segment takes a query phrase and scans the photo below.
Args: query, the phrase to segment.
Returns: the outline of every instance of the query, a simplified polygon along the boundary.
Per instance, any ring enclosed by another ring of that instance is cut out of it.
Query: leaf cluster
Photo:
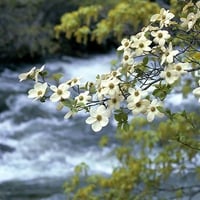
[[[181,112],[173,115],[173,119],[167,119],[160,122],[155,126],[150,127],[144,118],[134,118],[127,130],[118,129],[116,136],[119,144],[112,152],[118,161],[118,165],[113,170],[111,175],[91,174],[87,165],[80,164],[75,170],[75,173],[70,180],[68,180],[64,186],[67,197],[68,200],[76,200],[80,199],[95,200],[112,200],[120,200],[124,199],[129,200],[137,200],[142,199],[146,200],[155,199],[182,199],[183,196],[192,197],[198,191],[200,192],[199,180],[200,176],[198,164],[196,161],[200,149],[199,127],[200,117],[195,113],[189,113]],[[195,177],[192,182],[182,182],[182,180],[186,180],[189,176],[193,176],[194,172],[196,177]],[[109,142],[106,138],[102,139],[107,143]],[[81,173],[77,172],[77,168],[81,169]]]
[[[143,0],[134,0],[130,1],[120,0],[119,2],[107,11],[107,7],[102,5],[94,5],[85,7],[81,7],[77,10],[69,13],[64,14],[61,18],[61,22],[55,28],[56,35],[58,38],[61,33],[65,33],[67,39],[74,37],[78,43],[82,43],[87,44],[88,40],[95,41],[100,44],[106,41],[108,38],[113,37],[120,41],[124,35],[127,35],[134,30],[135,32],[144,25],[148,23],[150,16],[155,13],[159,10],[158,4],[149,1]]]

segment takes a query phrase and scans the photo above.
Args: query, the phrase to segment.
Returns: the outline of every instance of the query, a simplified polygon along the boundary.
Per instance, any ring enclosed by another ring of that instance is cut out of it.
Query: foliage
[[[113,171],[111,175],[107,175],[89,174],[90,170],[86,164],[81,164],[75,168],[74,175],[65,183],[64,188],[67,195],[67,199],[71,199],[76,200],[80,199],[84,200],[112,200],[121,199],[132,200],[167,199],[182,199],[183,196],[188,198],[194,196],[196,192],[200,192],[200,186],[199,184],[200,174],[198,170],[198,163],[196,162],[200,148],[199,143],[194,144],[192,143],[185,145],[183,141],[193,140],[193,141],[199,138],[199,125],[200,119],[198,115],[194,113],[187,113],[187,117],[183,112],[176,114],[176,120],[173,121],[169,120],[164,120],[153,127],[149,127],[149,126],[144,118],[134,118],[130,124],[129,129],[125,131],[123,130],[117,132],[116,137],[120,143],[113,151],[113,152],[118,160],[118,165]],[[181,182],[184,180],[188,180],[190,176],[193,181]],[[196,172],[197,178],[194,178],[194,172]]]
[[[86,44],[88,41],[88,39],[97,41],[99,44],[105,42],[109,38],[114,36],[119,42],[123,36],[126,35],[132,31],[137,31],[139,27],[147,23],[151,15],[157,12],[159,8],[157,4],[148,1],[142,0],[133,0],[129,1],[125,0],[121,0],[112,8],[107,11],[107,7],[102,5],[93,5],[85,7],[81,7],[77,10],[69,13],[64,14],[61,18],[61,23],[55,27],[57,37],[64,32],[67,39],[75,37],[77,42]]]

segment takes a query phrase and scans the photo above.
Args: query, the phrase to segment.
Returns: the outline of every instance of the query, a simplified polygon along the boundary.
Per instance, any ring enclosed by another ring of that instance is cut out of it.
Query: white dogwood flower
[[[70,87],[72,87],[76,85],[80,85],[80,78],[76,77],[78,78],[74,78],[66,82]]]
[[[40,69],[36,69],[34,75],[35,82],[38,82],[38,77],[40,73],[44,70],[45,66],[44,64]]]
[[[115,109],[119,109],[120,108],[120,104],[124,99],[125,98],[121,95],[117,95],[112,97],[108,100],[107,104],[108,102],[108,107],[110,110]]]
[[[151,34],[154,38],[153,41],[161,46],[165,46],[164,45],[167,39],[168,40],[170,37],[170,33],[169,35],[168,31],[164,30],[159,30],[157,31],[152,31]]]
[[[136,114],[145,113],[150,103],[149,100],[145,99],[141,99],[138,101],[129,101],[127,105],[127,108],[132,111],[133,114]]]
[[[172,45],[172,44],[170,41],[168,48],[162,47],[163,55],[162,53],[161,62],[161,66],[164,62],[171,63],[172,63],[174,59],[174,55],[175,56],[180,52],[177,50],[173,50]]]
[[[121,74],[119,70],[115,70],[111,71],[109,75],[110,77],[110,79],[116,78],[120,76],[121,76]]]
[[[86,123],[89,124],[91,124],[91,129],[92,127],[93,131],[97,132],[99,131],[108,124],[110,115],[110,110],[106,109],[105,106],[101,105],[100,106],[96,108],[92,107],[90,110],[90,116],[86,119]]]
[[[26,73],[22,73],[17,77],[21,80],[19,80],[20,82],[28,79],[29,78],[33,77],[33,76],[35,72],[36,67],[33,67],[31,70]]]
[[[132,65],[134,62],[134,58],[133,60],[134,55],[132,51],[129,49],[128,49],[124,51],[122,60],[122,64],[123,66]]]
[[[186,18],[181,18],[180,17],[181,23],[182,21],[181,26],[185,28],[186,27],[188,32],[189,31],[192,29],[196,22],[199,17],[198,14],[196,14],[192,12],[188,14]]]
[[[147,118],[148,122],[152,122],[156,116],[161,117],[165,116],[164,115],[164,114],[159,111],[158,108],[158,107],[162,107],[162,103],[160,102],[156,99],[154,99],[150,104],[147,109]]]
[[[131,41],[129,39],[125,38],[123,40],[122,38],[121,44],[122,45],[118,47],[117,50],[119,51],[128,49],[130,47]]]
[[[178,80],[180,76],[179,77],[179,73],[172,67],[174,66],[169,66],[165,68],[164,71],[161,72],[160,75],[161,78],[165,78],[163,79],[167,82],[165,83],[172,84],[177,80]]]
[[[164,27],[163,26],[167,27],[168,26],[172,23],[171,20],[172,19],[173,19],[175,15],[174,14],[169,12],[169,10],[166,10],[163,8],[161,9],[159,14],[156,14],[151,17],[150,21],[153,22],[159,21],[160,23],[160,28]]]
[[[120,80],[117,78],[112,78],[114,79],[103,80],[101,84],[101,93],[105,96],[107,95],[112,96],[110,97],[117,95],[115,94],[119,94],[120,91],[119,86]]]
[[[151,51],[151,47],[148,46],[153,42],[149,40],[144,36],[143,36],[139,38],[136,37],[132,37],[132,41],[133,43],[131,45],[132,49],[133,47],[136,55],[137,56],[144,55],[145,52],[147,52]]]
[[[139,89],[129,88],[128,92],[131,94],[127,97],[127,102],[134,102],[132,101],[136,102],[143,98],[147,95],[147,92],[143,90]]]
[[[32,68],[29,72],[25,73],[23,73],[18,76],[20,80],[20,82],[29,78],[33,79],[34,80],[36,81],[34,82],[38,82],[38,78],[39,74],[40,73],[44,70],[45,66],[44,64],[40,69],[38,69],[35,67]]]
[[[48,86],[47,83],[40,83],[38,82],[34,84],[34,88],[29,90],[28,93],[28,98],[34,98],[32,99],[37,100],[43,97],[45,94]]]
[[[56,102],[60,100],[69,98],[70,96],[70,92],[68,91],[69,87],[69,85],[65,83],[63,83],[58,86],[58,87],[53,85],[49,87],[51,88],[50,89],[54,92],[50,97],[50,99],[52,102]]]
[[[200,8],[200,1],[197,1],[196,5],[199,10]]]
[[[80,93],[77,97],[76,95],[75,99],[77,102],[77,104],[81,104],[85,105],[91,100],[91,96],[89,95],[89,91],[84,91],[86,92]]]
[[[172,66],[174,69],[175,70],[181,75],[184,74],[188,73],[187,72],[187,70],[191,69],[191,65],[190,64],[186,62],[187,63],[183,63],[179,62],[179,63],[172,64]]]

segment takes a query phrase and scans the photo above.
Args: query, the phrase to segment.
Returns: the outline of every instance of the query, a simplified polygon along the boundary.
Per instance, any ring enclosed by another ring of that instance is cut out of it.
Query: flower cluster
[[[183,75],[198,69],[200,63],[191,59],[190,53],[198,49],[198,44],[195,39],[199,36],[200,6],[199,0],[196,4],[190,2],[183,9],[183,15],[179,20],[175,19],[175,15],[168,10],[161,8],[160,13],[152,16],[150,20],[150,24],[142,29],[142,31],[136,34],[122,40],[120,45],[117,49],[122,55],[120,65],[108,74],[104,74],[96,76],[96,81],[92,82],[81,83],[80,78],[74,78],[63,83],[60,83],[60,79],[57,76],[54,85],[46,81],[47,77],[43,66],[39,69],[34,67],[28,72],[19,75],[20,82],[30,78],[35,81],[33,88],[28,91],[28,97],[37,100],[44,101],[48,99],[53,102],[57,102],[60,109],[67,107],[68,109],[65,118],[73,116],[80,111],[84,110],[90,114],[85,122],[91,125],[93,131],[97,132],[107,125],[112,114],[123,117],[124,113],[128,116],[131,112],[134,116],[140,114],[145,115],[148,121],[151,122],[157,117],[164,117],[163,104],[164,97],[162,93],[165,93],[164,88],[173,87]],[[123,120],[118,117],[114,118],[120,123],[127,123],[127,120]],[[195,95],[200,96],[200,89],[198,88],[193,91]],[[191,13],[191,7],[193,8]]]

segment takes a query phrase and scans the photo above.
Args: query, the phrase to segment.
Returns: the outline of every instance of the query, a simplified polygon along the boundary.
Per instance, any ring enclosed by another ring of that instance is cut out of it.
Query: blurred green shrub
[[[119,0],[118,3],[109,8],[106,4],[93,5],[85,7],[81,7],[77,10],[70,13],[64,14],[61,18],[61,22],[55,28],[57,39],[61,33],[64,33],[67,39],[75,38],[76,42],[85,44],[89,41],[95,41],[99,44],[103,44],[107,40],[111,38],[119,43],[119,42],[125,35],[129,35],[136,31],[147,23],[151,15],[159,11],[159,7],[157,3],[151,2],[147,0]]]
[[[173,122],[169,120],[162,121],[155,126],[155,124],[150,127],[145,119],[141,118],[136,118],[131,122],[128,130],[118,130],[116,137],[118,141],[118,146],[114,149],[113,153],[119,163],[113,170],[111,175],[107,176],[99,174],[94,174],[90,175],[88,166],[83,162],[75,168],[74,175],[63,185],[67,196],[67,200],[152,200],[162,200],[190,198],[200,191],[199,181],[200,177],[200,169],[197,160],[200,149],[199,142],[199,125],[200,119],[198,114],[181,112],[175,114]],[[109,146],[107,139],[105,145]],[[102,140],[99,145],[102,146]],[[103,141],[106,139],[103,136]]]

